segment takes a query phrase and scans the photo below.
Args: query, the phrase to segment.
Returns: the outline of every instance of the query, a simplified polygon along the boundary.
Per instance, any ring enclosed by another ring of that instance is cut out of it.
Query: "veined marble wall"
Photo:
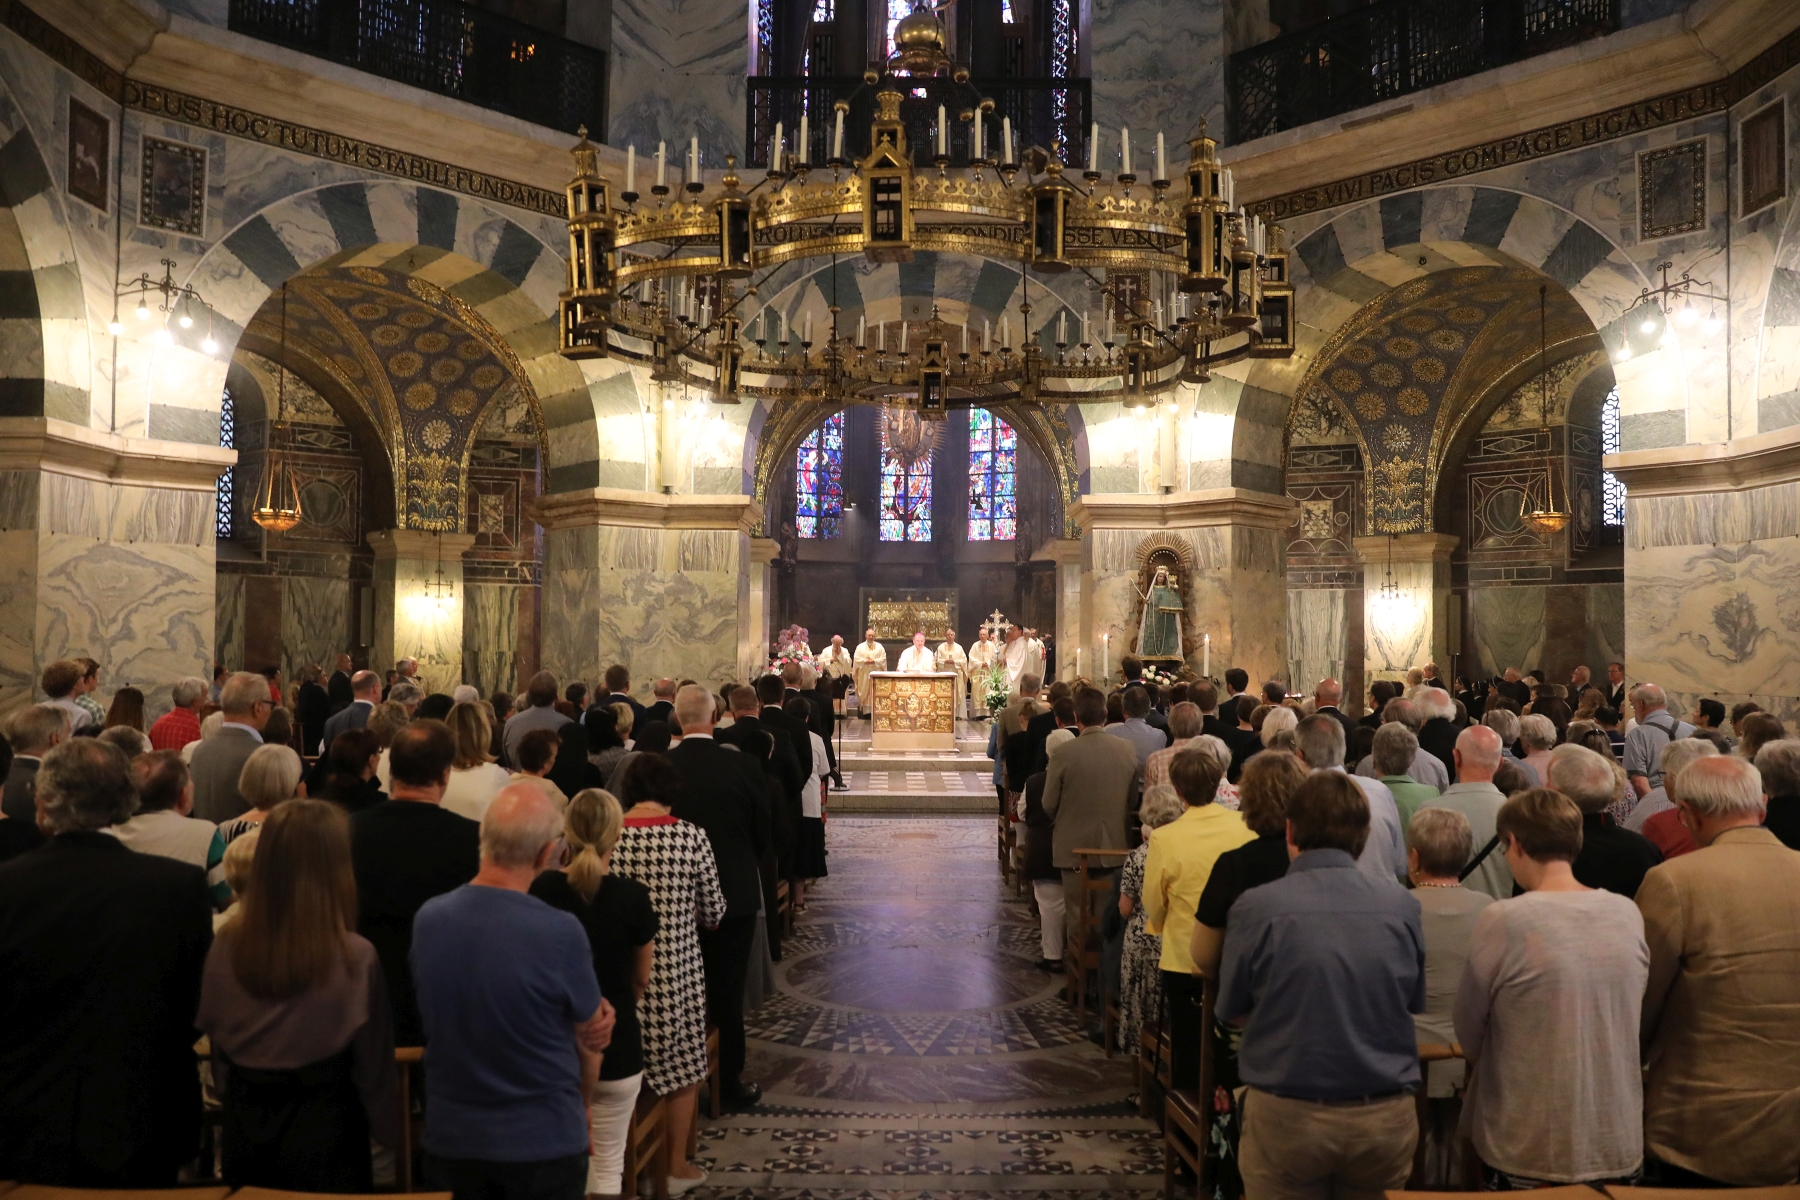
[[[629,667],[635,685],[660,677],[689,677],[715,685],[739,673],[739,629],[748,601],[749,538],[735,530],[691,530],[617,526],[548,530],[543,601],[542,665],[563,681],[597,681],[607,667],[619,662]]]
[[[213,653],[214,496],[209,492],[109,484],[46,471],[0,471],[0,548],[7,562],[0,596],[0,713],[33,702],[38,669],[50,661],[84,654],[98,660],[108,689],[130,684],[144,690],[148,709],[157,716],[169,707],[168,685],[187,674],[209,679]]]
[[[1134,157],[1140,178],[1148,178],[1152,170],[1156,131],[1165,132],[1170,172],[1176,176],[1187,161],[1186,142],[1203,116],[1215,138],[1224,132],[1224,15],[1221,0],[1189,0],[1185,3],[1168,3],[1163,0],[1093,0],[1087,30],[1094,109],[1093,117],[1102,127],[1101,167],[1110,174],[1118,168],[1118,127],[1127,125],[1133,132]]]
[[[461,554],[473,539],[471,535],[443,534],[443,558],[419,556],[417,542],[433,537],[410,531],[384,531],[390,536],[394,533],[408,534],[409,554],[385,553],[379,533],[370,536],[377,549],[373,575],[375,595],[374,638],[369,660],[370,669],[383,672],[403,657],[417,659],[419,680],[426,693],[451,691],[463,681],[464,606],[466,601]]]
[[[1137,589],[1141,554],[1146,546],[1181,542],[1191,554],[1193,564],[1180,583],[1184,602],[1183,647],[1189,668],[1199,675],[1206,659],[1202,638],[1211,635],[1210,670],[1216,680],[1230,666],[1244,667],[1254,679],[1268,679],[1283,672],[1287,664],[1285,566],[1278,532],[1254,527],[1217,525],[1152,531],[1102,528],[1091,530],[1084,593],[1088,614],[1081,644],[1083,673],[1097,678],[1103,658],[1110,658],[1110,670],[1116,675],[1121,657],[1136,650],[1143,603]]]
[[[659,139],[669,143],[671,184],[675,185],[690,137],[699,137],[705,168],[721,169],[726,154],[743,154],[742,137],[748,55],[748,12],[741,0],[614,0],[609,110],[611,125],[609,141],[616,146],[636,143],[641,161],[653,158]]]
[[[329,676],[336,654],[348,651],[351,639],[350,584],[348,579],[291,576],[281,579],[281,646],[283,678],[292,680],[302,666],[319,664]]]
[[[471,583],[464,586],[462,681],[476,687],[484,698],[498,691],[515,691],[518,685],[519,600],[523,587],[486,583]]]
[[[1545,650],[1547,588],[1543,586],[1518,586],[1499,588],[1473,588],[1469,590],[1467,608],[1470,640],[1475,650],[1477,676],[1497,679],[1510,667],[1527,671],[1537,669]]]
[[[1625,626],[1631,680],[1657,683],[1670,693],[1673,706],[1689,712],[1697,695],[1715,696],[1728,705],[1750,699],[1790,724],[1800,717],[1800,481],[1741,491],[1628,499],[1626,569],[1629,590]]]
[[[1307,692],[1324,678],[1336,678],[1351,692],[1346,679],[1352,665],[1349,660],[1349,613],[1351,593],[1345,589],[1290,589],[1287,594],[1288,668],[1286,678],[1291,691]]]

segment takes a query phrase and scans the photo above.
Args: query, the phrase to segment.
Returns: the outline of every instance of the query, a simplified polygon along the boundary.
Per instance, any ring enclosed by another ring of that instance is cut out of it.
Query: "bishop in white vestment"
[[[931,673],[937,670],[935,653],[927,647],[925,634],[921,631],[913,634],[913,644],[901,653],[896,670],[903,673]]]
[[[968,705],[967,700],[969,676],[969,659],[962,647],[955,641],[955,630],[946,629],[946,640],[937,647],[935,653],[935,669],[941,672],[954,671],[958,677],[956,686],[957,706],[957,718],[966,720],[968,716]]]
[[[887,651],[876,639],[874,628],[868,628],[865,635],[865,642],[857,646],[853,656],[854,675],[859,714],[865,717],[869,716],[872,708],[872,693],[869,677],[871,672],[888,670]]]

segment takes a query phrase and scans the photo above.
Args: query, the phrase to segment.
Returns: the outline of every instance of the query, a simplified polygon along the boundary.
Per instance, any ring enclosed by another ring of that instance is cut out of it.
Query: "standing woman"
[[[249,811],[220,825],[220,835],[226,844],[264,823],[278,806],[292,799],[301,789],[302,765],[299,757],[288,745],[270,745],[259,746],[245,761],[238,780],[238,792],[252,807]]]
[[[579,918],[586,930],[601,991],[612,1003],[617,1017],[612,1037],[603,1055],[599,1077],[589,1108],[592,1145],[587,1194],[605,1197],[620,1195],[629,1124],[644,1076],[644,1048],[637,1008],[650,982],[658,920],[649,892],[641,882],[611,873],[612,859],[624,827],[620,804],[609,792],[586,788],[572,799],[566,812],[565,838],[571,858],[564,870],[543,872],[533,883],[530,894]]]
[[[351,866],[348,818],[331,803],[300,799],[284,803],[263,822],[252,867],[256,885],[244,896],[235,918],[220,928],[206,960],[196,1026],[210,1038],[216,1079],[223,1079],[223,1174],[230,1185],[321,1192],[365,1192],[373,1189],[370,1138],[389,1148],[399,1146],[400,1118],[388,997],[380,963],[372,945],[355,932],[356,889]]]
[[[638,881],[649,891],[661,938],[639,1012],[645,1051],[644,1086],[669,1101],[665,1145],[683,1153],[678,1163],[670,1155],[669,1195],[681,1195],[704,1182],[708,1173],[685,1159],[685,1148],[695,1120],[698,1084],[708,1075],[704,1024],[707,1007],[698,928],[716,928],[726,909],[711,845],[701,828],[670,815],[682,787],[681,777],[665,756],[646,753],[629,763],[621,784],[626,804],[621,838],[613,853],[612,868],[617,874]]]
[[[1161,936],[1146,931],[1143,905],[1144,869],[1151,832],[1182,817],[1184,805],[1172,786],[1164,783],[1146,788],[1139,810],[1143,842],[1126,857],[1121,875],[1119,913],[1127,922],[1124,933],[1119,985],[1120,1007],[1118,1048],[1125,1054],[1135,1054],[1139,1035],[1146,1019],[1161,1011]]]
[[[145,699],[143,693],[135,687],[125,686],[116,691],[103,722],[103,727],[108,728],[123,725],[141,732],[145,730],[144,709]]]

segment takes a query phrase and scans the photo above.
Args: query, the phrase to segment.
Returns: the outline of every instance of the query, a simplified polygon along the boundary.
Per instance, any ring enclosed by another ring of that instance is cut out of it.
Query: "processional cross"
[[[989,632],[995,642],[1002,640],[1005,631],[1009,628],[1009,624],[1000,610],[996,609],[981,628]]]

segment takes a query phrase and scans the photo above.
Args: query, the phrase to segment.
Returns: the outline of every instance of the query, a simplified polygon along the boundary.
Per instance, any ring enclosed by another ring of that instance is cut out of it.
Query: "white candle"
[[[984,326],[982,338],[982,351],[985,354],[991,351],[991,327],[989,319],[984,316]]]
[[[1089,174],[1098,174],[1098,163],[1100,132],[1100,127],[1096,121],[1091,126],[1088,169]]]
[[[962,328],[961,341],[961,353],[965,358],[968,354],[968,326],[966,322]]]
[[[809,312],[805,318],[804,327],[804,332],[802,338],[803,343],[810,344],[812,341],[812,317]]]
[[[689,169],[688,182],[700,182],[700,156],[697,135],[690,139]]]
[[[794,156],[796,162],[803,165],[810,161],[809,131],[809,117],[804,111],[801,117],[799,135]]]
[[[842,161],[843,155],[844,123],[844,115],[843,111],[837,111],[835,119],[832,158]]]
[[[1203,635],[1203,678],[1210,678],[1210,633]]]
[[[1058,315],[1058,325],[1057,344],[1066,344],[1067,340],[1066,333],[1066,322],[1067,310],[1061,310]]]
[[[903,319],[900,328],[900,338],[899,351],[902,356],[905,356],[907,352],[909,331],[907,323]]]
[[[1159,298],[1154,303],[1155,325],[1160,328],[1163,324],[1163,301]]]
[[[1084,345],[1091,344],[1090,331],[1090,312],[1085,309],[1082,318],[1082,341]]]
[[[1110,674],[1110,634],[1102,632],[1103,654],[1103,667],[1101,678],[1103,682],[1109,680]]]
[[[781,168],[782,148],[784,128],[782,122],[777,122],[770,146],[770,172],[780,173]]]
[[[1156,170],[1155,179],[1159,181],[1167,179],[1165,152],[1165,141],[1163,132],[1159,129],[1156,139]]]
[[[788,333],[788,329],[785,312],[778,312],[778,342],[785,345],[789,340]]]
[[[1132,173],[1132,160],[1129,127],[1121,127],[1120,136],[1121,175]]]
[[[1010,117],[1003,117],[1003,162],[1009,164],[1013,163],[1013,137]]]
[[[629,193],[635,193],[635,144],[628,145],[628,150],[625,191]]]
[[[656,188],[666,188],[666,142],[659,141],[656,157]]]
[[[1006,350],[1010,349],[1009,319],[1003,315],[1000,328],[1000,337],[1002,349]]]
[[[938,106],[937,151],[939,157],[948,157],[948,128],[946,106],[942,104]]]
[[[859,314],[857,332],[857,347],[861,349],[866,347],[866,317]]]
[[[886,351],[885,320],[878,323],[879,352],[885,355]]]
[[[984,121],[981,112],[977,109],[974,116],[972,135],[973,139],[973,159],[980,162],[983,158],[983,129]]]

